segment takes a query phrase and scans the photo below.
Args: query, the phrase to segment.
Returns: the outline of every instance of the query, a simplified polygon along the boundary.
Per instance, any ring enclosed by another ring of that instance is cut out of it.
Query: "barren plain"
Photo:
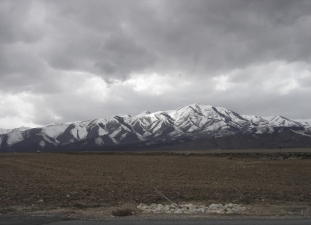
[[[135,153],[71,154],[51,153],[17,154],[0,154],[0,213],[5,214],[9,213],[38,212],[47,212],[62,213],[67,215],[89,213],[89,215],[108,216],[111,209],[123,207],[131,207],[136,214],[141,213],[134,207],[141,203],[168,203],[153,190],[156,188],[173,201],[179,203],[199,203],[203,204],[220,203],[234,203],[246,206],[253,215],[311,215],[311,153],[225,153],[221,154],[147,153]]]

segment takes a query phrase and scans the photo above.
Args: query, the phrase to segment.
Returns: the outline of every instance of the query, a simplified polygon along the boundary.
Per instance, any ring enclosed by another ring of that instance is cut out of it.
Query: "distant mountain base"
[[[247,149],[271,149],[294,148],[311,148],[311,135],[301,135],[290,128],[286,128],[281,132],[275,132],[272,134],[267,133],[263,134],[256,134],[242,133],[220,137],[200,138],[193,140],[185,138],[172,141],[173,140],[169,140],[159,143],[141,142],[128,144],[110,145],[98,146],[93,139],[83,141],[64,146],[51,146],[43,148],[33,147],[14,148],[14,149],[7,148],[2,150],[2,152],[78,152],[96,152],[100,151],[105,152],[115,152],[152,151],[185,151],[208,150],[224,150]]]

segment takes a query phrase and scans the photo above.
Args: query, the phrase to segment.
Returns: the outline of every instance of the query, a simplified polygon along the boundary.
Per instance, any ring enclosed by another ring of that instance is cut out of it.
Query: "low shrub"
[[[134,214],[132,210],[127,208],[125,209],[117,209],[112,211],[112,215],[115,216],[122,217],[126,216],[130,216]]]

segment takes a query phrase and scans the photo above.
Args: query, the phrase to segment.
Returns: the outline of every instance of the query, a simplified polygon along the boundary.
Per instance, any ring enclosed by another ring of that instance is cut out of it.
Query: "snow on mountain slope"
[[[24,127],[18,127],[20,128],[8,129],[4,129],[0,128],[0,135],[4,136],[5,134],[7,138],[6,143],[6,144],[10,146],[23,140],[24,139],[23,132],[24,131],[31,129],[32,128]],[[4,138],[2,137],[0,137],[0,147],[2,143]]]
[[[61,134],[67,129],[69,125],[67,124],[66,124],[60,123],[62,124],[49,125],[45,127],[43,127],[41,133],[53,138],[56,138]]]
[[[12,131],[25,131],[33,128],[25,127],[22,126],[22,127],[12,129]]]
[[[127,118],[127,119],[123,121],[130,126],[132,131],[139,135],[138,138],[142,139],[144,141],[145,137],[152,136],[158,136],[169,131],[174,131],[172,118],[165,112],[161,112],[149,113],[145,113],[137,115],[131,118]]]
[[[221,130],[238,129],[242,127],[247,121],[236,113],[221,107],[215,107],[208,105],[191,104],[187,106],[180,108],[175,111],[168,112],[175,121],[175,125],[184,132],[208,132]]]
[[[202,110],[197,104],[194,104],[180,108],[175,111],[170,112],[170,114],[174,120],[174,125],[184,132],[193,132],[199,130],[203,125],[207,123],[208,119],[209,119],[207,114],[202,114]],[[217,119],[218,114],[215,114],[213,118],[213,119]],[[210,109],[211,109],[209,105],[205,107]]]
[[[246,120],[250,122],[255,126],[263,126],[269,124],[269,121],[263,118],[258,116],[248,115],[241,115],[241,117],[242,117]]]
[[[45,127],[32,129],[28,128],[20,128],[8,130],[4,129],[0,129],[0,148],[14,148],[15,144],[21,143],[29,146],[40,147],[44,148],[48,146],[64,146],[81,143],[93,143],[98,146],[137,143],[143,142],[147,143],[167,142],[184,138],[194,140],[201,137],[207,138],[227,136],[233,134],[244,133],[260,135],[261,134],[272,134],[276,132],[282,132],[283,127],[294,128],[295,134],[307,136],[310,135],[310,124],[294,121],[281,116],[263,117],[248,115],[241,115],[225,108],[206,105],[192,104],[173,110],[153,112],[145,111],[137,115],[133,116],[128,115],[97,119],[79,122],[52,124]]]
[[[26,127],[20,127],[18,128],[10,129],[6,129],[0,128],[0,135],[3,134],[5,134],[16,131],[16,132],[25,131],[30,129],[32,128]]]
[[[310,128],[311,124],[311,119],[295,119],[297,120],[293,120],[300,123],[305,126],[309,126]]]
[[[22,135],[23,133],[18,131],[14,131],[7,134],[7,144],[10,146],[24,139],[23,135]]]
[[[6,129],[0,128],[0,135],[2,134],[6,134],[12,131],[10,130],[12,129]]]
[[[87,127],[88,123],[83,122],[81,123],[76,123],[72,125],[74,125],[74,129],[73,127],[70,132],[74,137],[74,138],[78,140],[82,140],[86,138],[88,133],[87,131]]]
[[[302,126],[302,124],[298,122],[294,121],[279,115],[270,117],[265,117],[263,118],[269,121],[269,125],[275,127],[281,127],[279,126],[286,127],[298,127]]]

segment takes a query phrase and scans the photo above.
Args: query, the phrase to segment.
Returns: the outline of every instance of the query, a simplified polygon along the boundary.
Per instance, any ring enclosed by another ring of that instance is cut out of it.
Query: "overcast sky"
[[[249,114],[261,116],[280,115],[294,119],[311,119],[311,1],[289,0],[123,0],[33,0],[0,0],[0,128],[11,128],[25,126],[35,127],[57,122],[76,121],[127,114],[135,115],[144,110],[154,111],[174,109],[193,103],[205,104],[227,108],[241,114]]]

